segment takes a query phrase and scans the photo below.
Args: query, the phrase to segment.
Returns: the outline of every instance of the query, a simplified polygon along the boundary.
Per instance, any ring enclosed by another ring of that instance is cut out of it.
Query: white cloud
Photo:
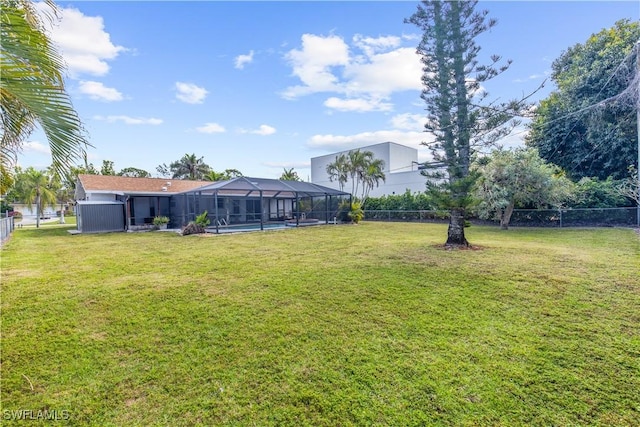
[[[320,148],[332,151],[340,151],[347,150],[369,145],[390,141],[418,149],[425,149],[421,142],[426,140],[430,137],[423,132],[395,130],[380,130],[378,131],[364,132],[352,135],[335,135],[329,134],[312,136],[308,142],[308,146],[315,148]]]
[[[242,133],[247,133],[260,135],[264,136],[271,135],[275,133],[276,133],[276,129],[273,127],[268,125],[262,124],[259,128],[254,130],[250,130],[240,129],[239,132]]]
[[[211,134],[216,133],[222,133],[226,132],[226,129],[222,126],[216,123],[206,123],[205,125],[200,127],[196,128],[197,131],[201,133]]]
[[[415,131],[420,131],[424,130],[424,126],[426,122],[426,116],[419,114],[404,113],[395,116],[391,118],[391,124],[395,129]]]
[[[323,103],[326,107],[340,111],[366,112],[375,111],[389,111],[393,109],[393,105],[380,99],[355,98],[345,99],[334,97],[330,97]]]
[[[123,95],[118,90],[104,86],[102,83],[93,81],[81,81],[79,84],[79,89],[81,93],[88,95],[91,99],[110,102],[116,101],[120,101],[123,99]]]
[[[191,83],[180,82],[176,82],[175,86],[177,93],[176,95],[177,99],[183,102],[191,104],[199,104],[203,103],[208,93],[206,89]]]
[[[243,69],[246,64],[250,64],[253,60],[254,52],[252,49],[247,55],[238,55],[235,59],[235,68],[238,69]]]
[[[415,52],[415,48],[400,48],[388,52],[378,53],[352,64],[345,70],[344,75],[347,81],[347,87],[350,92],[369,93],[385,96],[397,91],[412,90],[421,91],[422,67],[418,56]]]
[[[252,131],[252,133],[265,136],[267,135],[271,135],[275,133],[276,133],[276,129],[268,125],[267,125],[262,124],[259,128],[259,129]]]
[[[324,37],[311,34],[303,34],[301,48],[291,50],[284,56],[292,68],[292,74],[300,80],[302,84],[286,88],[282,95],[286,99],[293,99],[310,94],[324,92],[340,94],[345,98],[332,97],[325,101],[325,106],[342,111],[388,111],[392,109],[392,104],[386,102],[391,94],[398,91],[413,90],[419,91],[421,87],[422,65],[414,47],[400,47],[405,38],[393,36],[384,36],[375,38],[356,35],[353,39],[351,48],[342,37],[334,35]]]
[[[28,141],[22,145],[22,150],[25,152],[31,152],[45,154],[49,155],[51,152],[49,146],[36,141]]]
[[[339,90],[338,79],[332,72],[331,67],[346,66],[349,62],[349,48],[342,38],[334,35],[325,37],[305,33],[302,37],[302,50],[293,49],[284,56],[292,67],[293,75],[299,78],[303,84],[302,86],[295,86],[287,88],[283,94],[284,98],[291,99],[311,93],[327,91],[334,91]]]
[[[400,46],[401,42],[400,37],[394,36],[385,36],[374,38],[356,34],[353,38],[354,44],[358,47],[368,56],[373,56],[376,52],[385,51]]]
[[[99,16],[86,16],[76,8],[59,8],[60,18],[51,26],[46,28],[50,31],[51,38],[58,47],[67,65],[70,76],[74,78],[81,74],[88,74],[100,76],[107,74],[109,70],[108,60],[113,60],[122,52],[128,50],[124,47],[116,45],[111,41],[109,33],[105,31],[103,19]],[[50,8],[41,2],[36,4],[42,14],[50,13]],[[44,22],[49,23],[48,19],[44,18]]]
[[[137,118],[131,117],[124,115],[117,115],[103,116],[97,115],[93,117],[95,120],[104,121],[111,123],[121,122],[128,125],[159,125],[163,123],[163,119],[151,118]]]

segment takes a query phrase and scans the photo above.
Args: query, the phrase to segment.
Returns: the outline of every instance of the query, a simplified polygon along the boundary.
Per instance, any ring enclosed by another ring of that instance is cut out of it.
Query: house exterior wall
[[[369,195],[371,197],[380,197],[384,195],[400,195],[405,193],[408,188],[411,193],[420,192],[424,192],[426,189],[427,178],[420,173],[420,171],[408,171],[410,172],[390,173],[386,174],[386,182],[380,184],[380,188],[374,188]]]
[[[114,194],[110,193],[94,193],[88,192],[85,196],[85,200],[90,201],[116,201],[118,197]]]
[[[383,160],[385,164],[384,171],[386,178],[385,182],[380,182],[379,186],[372,189],[369,196],[378,197],[385,195],[402,194],[408,189],[412,192],[423,192],[425,188],[426,178],[420,174],[417,163],[418,159],[418,153],[416,149],[392,142],[384,143],[357,148],[360,150],[372,152],[375,159]],[[317,157],[311,159],[311,179],[313,183],[336,189],[341,189],[337,182],[331,182],[325,168],[341,154],[346,154],[352,150],[347,150]],[[347,192],[351,191],[352,185],[349,179],[344,188]]]
[[[136,226],[147,225],[152,224],[154,216],[165,216],[170,217],[170,197],[166,196],[127,196],[122,198],[126,200],[128,209],[127,214],[129,225]]]

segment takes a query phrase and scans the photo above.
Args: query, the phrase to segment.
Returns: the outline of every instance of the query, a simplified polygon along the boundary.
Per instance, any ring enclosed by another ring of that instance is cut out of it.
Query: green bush
[[[208,211],[205,210],[202,214],[198,215],[195,220],[195,224],[201,227],[207,227],[210,223],[210,221],[208,217]]]
[[[348,214],[349,218],[351,219],[353,223],[359,223],[364,217],[364,212],[359,202],[355,202],[353,203],[352,203],[350,212]]]
[[[432,210],[436,208],[436,206],[430,195],[423,192],[418,192],[412,193],[408,189],[402,194],[387,195],[376,198],[372,197],[368,197],[363,208],[368,211],[381,210]]]
[[[5,200],[0,200],[0,213],[4,213],[8,211],[13,211],[13,206],[8,204]]]
[[[614,180],[610,177],[605,180],[599,180],[596,178],[585,177],[576,183],[574,202],[569,203],[569,207],[576,208],[611,208],[632,206],[631,201],[622,196],[617,190],[620,181]]]
[[[157,216],[153,218],[153,223],[155,226],[159,226],[163,225],[168,224],[170,220],[168,217],[164,216]]]

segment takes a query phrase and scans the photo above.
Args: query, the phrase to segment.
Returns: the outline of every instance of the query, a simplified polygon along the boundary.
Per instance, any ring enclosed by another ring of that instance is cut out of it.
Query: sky
[[[194,154],[217,171],[236,169],[250,177],[278,178],[284,170],[293,168],[304,181],[310,178],[310,158],[388,141],[417,148],[420,162],[429,159],[429,149],[420,143],[430,139],[423,131],[425,103],[420,99],[422,66],[415,50],[421,36],[418,28],[403,21],[416,11],[418,1],[284,1],[232,2],[210,1],[97,1],[59,2],[60,16],[48,30],[67,64],[66,88],[88,134],[88,160],[99,169],[104,159],[113,161],[116,172],[129,166],[143,169],[158,177],[156,167],[179,159],[186,154]],[[514,61],[507,71],[485,85],[491,100],[509,100],[533,93],[550,74],[552,62],[566,50],[621,19],[640,20],[640,1],[480,1],[478,9],[486,9],[499,24],[477,38],[481,61],[486,62],[493,53]],[[19,166],[45,168],[52,162],[45,135],[38,129],[26,143],[18,159]],[[506,146],[520,145],[526,131],[521,129],[502,143]],[[554,88],[550,80],[531,100],[544,99]]]

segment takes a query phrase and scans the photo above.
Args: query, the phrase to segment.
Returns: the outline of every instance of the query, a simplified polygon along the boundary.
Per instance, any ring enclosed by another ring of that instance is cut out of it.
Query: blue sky
[[[284,168],[293,168],[306,181],[311,157],[391,140],[419,149],[419,159],[427,160],[429,151],[419,143],[429,137],[422,131],[424,104],[420,97],[420,62],[415,50],[420,34],[417,28],[402,21],[415,11],[418,2],[402,1],[376,2],[315,2],[295,1],[227,2],[209,1],[187,2],[58,2],[61,18],[50,31],[68,65],[67,89],[90,137],[89,161],[99,168],[104,160],[114,161],[116,171],[130,166],[144,169],[156,176],[156,166],[195,152],[216,171],[233,168],[248,176],[279,178]],[[480,1],[479,8],[485,8],[499,24],[479,38],[481,60],[495,53],[514,62],[508,71],[486,85],[492,99],[513,99],[533,91],[549,74],[552,62],[565,50],[621,19],[640,20],[640,5],[637,1],[571,2]],[[43,168],[50,164],[47,142],[39,130],[32,135],[19,158],[19,165]],[[544,98],[554,88],[550,82],[535,98]],[[522,132],[503,143],[513,146],[524,136]]]

